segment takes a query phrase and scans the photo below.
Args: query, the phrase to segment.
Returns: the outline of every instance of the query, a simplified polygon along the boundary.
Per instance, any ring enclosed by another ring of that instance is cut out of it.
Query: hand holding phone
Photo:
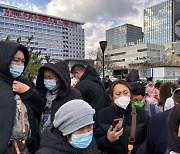
[[[117,125],[117,131],[121,130],[123,122],[124,119],[122,118],[118,118],[113,120],[113,124],[112,125],[114,129]]]
[[[108,130],[107,135],[108,140],[111,142],[113,142],[119,139],[119,137],[123,134],[123,130],[122,126],[123,122],[123,118],[117,118],[119,119],[114,119],[112,124]]]

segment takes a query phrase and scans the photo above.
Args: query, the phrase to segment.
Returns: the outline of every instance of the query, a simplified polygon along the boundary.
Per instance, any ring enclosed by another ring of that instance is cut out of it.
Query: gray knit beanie
[[[64,136],[68,135],[81,128],[90,124],[92,124],[94,123],[93,118],[95,111],[90,105],[83,100],[77,99],[76,100],[72,100],[66,103],[62,106],[61,106],[57,112],[56,112],[54,121],[53,122],[54,127],[59,129],[59,131],[61,131],[63,135]]]

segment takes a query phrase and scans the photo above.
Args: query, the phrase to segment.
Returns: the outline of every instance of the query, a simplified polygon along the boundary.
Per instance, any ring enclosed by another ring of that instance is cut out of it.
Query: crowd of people
[[[117,80],[112,82],[107,75],[102,81],[93,66],[85,66],[81,64],[73,64],[70,73],[68,65],[65,60],[54,61],[50,61],[39,68],[35,85],[30,79],[30,75],[26,76],[24,74],[30,60],[28,50],[25,46],[11,41],[1,41],[0,44],[0,136],[0,154],[15,154],[17,153],[26,154],[105,154],[180,154],[180,87],[179,83],[165,82],[163,83],[155,82],[152,77],[148,78],[146,83],[141,82],[139,75],[137,70],[133,70],[123,79]],[[71,81],[71,73],[76,78],[77,84],[72,86]]]

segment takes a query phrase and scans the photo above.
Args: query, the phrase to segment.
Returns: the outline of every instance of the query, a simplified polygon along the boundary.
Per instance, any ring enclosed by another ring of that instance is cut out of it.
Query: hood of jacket
[[[126,78],[126,81],[129,82],[135,82],[140,81],[138,70],[134,69],[132,69],[131,72],[129,72]]]
[[[42,148],[44,147],[48,147],[55,150],[63,152],[75,153],[75,149],[69,144],[66,142],[62,135],[59,131],[55,129],[56,130],[53,130],[49,128],[47,129],[43,132],[43,136],[42,138],[40,147]]]
[[[58,93],[58,95],[63,96],[68,92],[70,88],[70,84],[71,82],[69,69],[68,65],[66,61],[60,60],[60,61],[53,63],[54,62],[45,63],[41,68],[40,66],[39,72],[37,78],[37,83],[36,81],[37,88],[39,91],[45,95],[46,95],[47,89],[45,88],[44,81],[44,71],[47,70],[51,70],[53,71],[62,79],[60,85],[60,89]]]
[[[12,59],[18,50],[19,50],[23,51],[25,59],[25,66],[24,70],[25,70],[28,64],[29,60],[29,53],[26,47],[18,43],[10,41],[0,41],[0,79],[1,79],[8,83],[8,84],[12,84],[12,83],[14,79],[10,73],[9,68],[9,67],[11,63]]]
[[[0,153],[6,153],[6,150],[9,139],[12,133],[13,123],[14,125],[14,120],[16,109],[16,103],[14,98],[14,94],[11,86],[14,80],[14,79],[10,73],[9,69],[12,59],[18,50],[19,50],[23,51],[25,59],[25,67],[26,69],[29,59],[29,54],[27,48],[24,47],[24,46],[14,42],[8,41],[0,41],[0,97],[1,101],[0,106],[0,139],[1,137],[0,146]],[[16,79],[17,80],[19,80],[23,78],[21,76]]]
[[[91,80],[91,81],[99,83],[101,86],[102,84],[103,90],[104,88],[104,87],[98,74],[96,70],[94,69],[96,68],[91,67],[93,66],[88,65],[85,70],[81,78],[80,77],[80,81],[83,80],[87,80],[85,79],[90,80]]]
[[[41,152],[43,153],[46,151],[42,149],[44,148],[49,149],[53,149],[53,151],[57,151],[57,153],[61,153],[65,154],[65,153],[69,154],[73,153],[71,154],[98,154],[97,146],[95,140],[93,139],[91,143],[87,148],[83,149],[75,148],[70,145],[67,140],[66,137],[63,137],[61,132],[56,129],[53,127],[54,128],[49,128],[44,131],[43,133],[41,142],[40,147]]]

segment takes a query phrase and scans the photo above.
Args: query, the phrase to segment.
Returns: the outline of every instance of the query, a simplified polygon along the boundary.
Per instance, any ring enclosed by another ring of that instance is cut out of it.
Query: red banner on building
[[[30,21],[35,21],[43,23],[44,21],[44,23],[56,25],[61,26],[72,28],[75,27],[75,23],[71,22],[72,21],[67,21],[59,19],[49,17],[41,15],[33,14],[20,11],[9,9],[3,9],[4,16],[8,16],[17,18],[21,19],[32,20]]]

